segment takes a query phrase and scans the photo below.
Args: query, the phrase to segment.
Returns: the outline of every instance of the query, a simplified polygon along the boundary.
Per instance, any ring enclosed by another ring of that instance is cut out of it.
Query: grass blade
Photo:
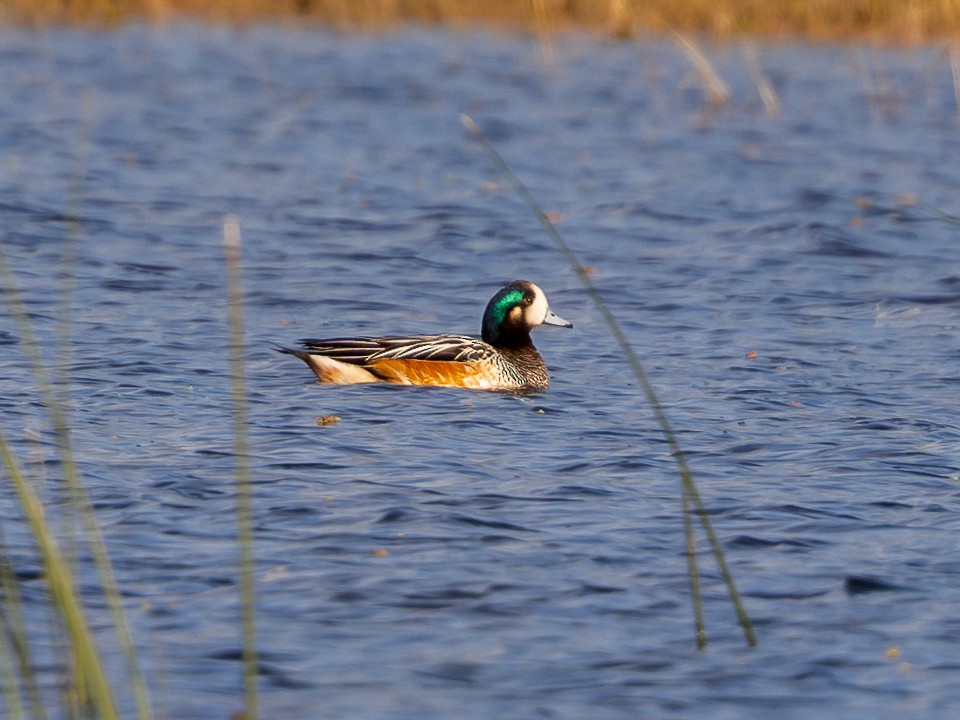
[[[69,401],[70,371],[72,348],[70,333],[73,280],[73,266],[81,230],[80,215],[92,103],[89,92],[82,96],[79,147],[71,173],[69,188],[68,222],[60,269],[62,281],[58,328],[58,340],[55,382],[51,382],[32,328],[26,308],[19,295],[13,275],[0,244],[0,272],[8,305],[16,321],[35,381],[57,438],[64,482],[73,508],[79,510],[123,656],[137,708],[137,716],[142,720],[149,720],[153,717],[145,680],[140,669],[130,631],[123,610],[122,602],[105,543],[71,451],[71,433],[66,411]]]
[[[20,701],[20,691],[16,676],[13,671],[13,665],[7,640],[6,628],[3,628],[4,632],[0,632],[0,688],[2,697],[6,700],[6,706],[10,720],[23,720],[24,716],[23,708]]]
[[[2,535],[0,533],[0,585],[3,595],[0,604],[0,630],[3,656],[0,660],[0,669],[4,674],[4,697],[8,698],[8,708],[12,717],[22,717],[22,709],[16,710],[20,707],[17,677],[24,688],[35,720],[45,720],[46,716],[34,671],[34,665],[21,609],[22,601],[17,578]],[[19,669],[19,676],[13,676],[13,660],[10,656],[11,649],[16,659],[16,665]],[[11,677],[7,677],[8,671]]]
[[[248,457],[247,421],[244,358],[244,328],[239,225],[235,216],[230,215],[224,220],[223,233],[228,290],[232,394],[233,404],[237,520],[240,557],[240,587],[242,610],[243,673],[245,696],[245,720],[257,720],[257,663],[255,630],[254,560],[252,546],[251,482]]]
[[[690,504],[690,497],[685,486],[681,485],[682,512],[685,543],[685,552],[687,561],[695,628],[695,635],[697,648],[703,650],[707,644],[707,635],[703,609],[702,593],[697,555],[697,551]]]
[[[678,32],[673,32],[679,48],[683,50],[699,77],[707,104],[714,109],[725,107],[731,97],[729,88],[705,54],[691,39]]]
[[[465,126],[491,157],[502,174],[537,217],[543,227],[579,277],[604,319],[635,375],[640,385],[676,461],[681,480],[684,522],[686,530],[688,562],[691,568],[690,576],[697,630],[697,644],[701,649],[706,643],[706,633],[702,623],[702,602],[699,583],[699,574],[696,569],[696,551],[689,519],[689,506],[691,502],[710,544],[722,575],[748,645],[755,646],[757,642],[752,626],[725,560],[724,554],[695,485],[684,455],[667,417],[633,349],[619,325],[594,285],[585,269],[569,246],[546,216],[534,198],[470,117],[461,115]]]
[[[765,109],[767,117],[775,117],[780,115],[781,107],[777,94],[770,80],[761,68],[755,47],[750,44],[744,44],[741,49],[751,75]]]
[[[5,435],[0,430],[0,457],[5,465],[23,511],[37,544],[54,604],[66,628],[71,641],[81,707],[89,707],[105,720],[113,720],[118,717],[112,694],[98,652],[78,598],[72,574],[55,543],[51,529],[45,519],[42,504],[21,472],[18,464],[8,445]]]

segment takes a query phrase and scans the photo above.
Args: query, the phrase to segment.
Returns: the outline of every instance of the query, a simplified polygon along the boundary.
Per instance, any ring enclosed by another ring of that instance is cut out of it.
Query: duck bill
[[[542,322],[545,325],[550,325],[567,328],[572,328],[573,324],[552,312],[553,311],[548,310],[546,315]]]

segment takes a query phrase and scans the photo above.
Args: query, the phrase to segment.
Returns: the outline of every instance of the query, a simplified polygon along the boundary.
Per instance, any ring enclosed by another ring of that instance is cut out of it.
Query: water
[[[638,718],[954,717],[960,708],[960,463],[957,227],[929,209],[959,214],[960,136],[948,60],[939,50],[785,45],[758,48],[759,64],[778,91],[782,113],[767,117],[739,45],[705,49],[733,92],[726,108],[710,110],[682,52],[663,42],[613,43],[572,35],[545,49],[529,38],[408,30],[369,38],[267,27],[244,31],[177,26],[104,33],[4,30],[0,38],[0,233],[47,361],[55,364],[63,294],[71,293],[71,426],[80,464],[111,552],[140,654],[161,717],[224,718],[241,706],[230,388],[221,232],[224,214],[237,214],[243,236],[262,701],[265,716],[277,718]],[[483,305],[500,284],[521,277],[537,281],[575,330],[541,329],[535,339],[552,369],[552,390],[529,398],[446,389],[318,386],[302,364],[271,349],[305,336],[443,331],[477,333]],[[575,275],[458,120],[472,114],[561,228],[633,342],[684,446],[760,640],[747,650],[713,564],[704,559],[708,651],[695,651],[675,465],[628,368]],[[59,469],[19,332],[5,306],[0,327],[3,429],[59,518]],[[43,586],[13,492],[5,484],[0,499],[4,537],[21,573],[45,684],[55,684],[62,658],[45,644]],[[82,560],[81,584],[128,715],[132,706],[93,573]],[[321,415],[341,416],[337,426],[317,427]]]

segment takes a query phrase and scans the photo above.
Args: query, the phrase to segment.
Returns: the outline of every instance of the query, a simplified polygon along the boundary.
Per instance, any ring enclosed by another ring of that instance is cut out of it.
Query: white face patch
[[[526,309],[526,319],[529,325],[533,327],[541,325],[546,317],[549,310],[548,302],[544,293],[537,285],[530,283],[531,287],[534,293],[534,299],[530,306]]]

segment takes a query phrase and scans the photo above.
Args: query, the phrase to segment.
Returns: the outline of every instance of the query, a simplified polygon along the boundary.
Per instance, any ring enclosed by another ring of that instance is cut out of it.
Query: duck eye
[[[523,306],[528,306],[532,304],[534,298],[530,295],[524,295],[522,302]]]

